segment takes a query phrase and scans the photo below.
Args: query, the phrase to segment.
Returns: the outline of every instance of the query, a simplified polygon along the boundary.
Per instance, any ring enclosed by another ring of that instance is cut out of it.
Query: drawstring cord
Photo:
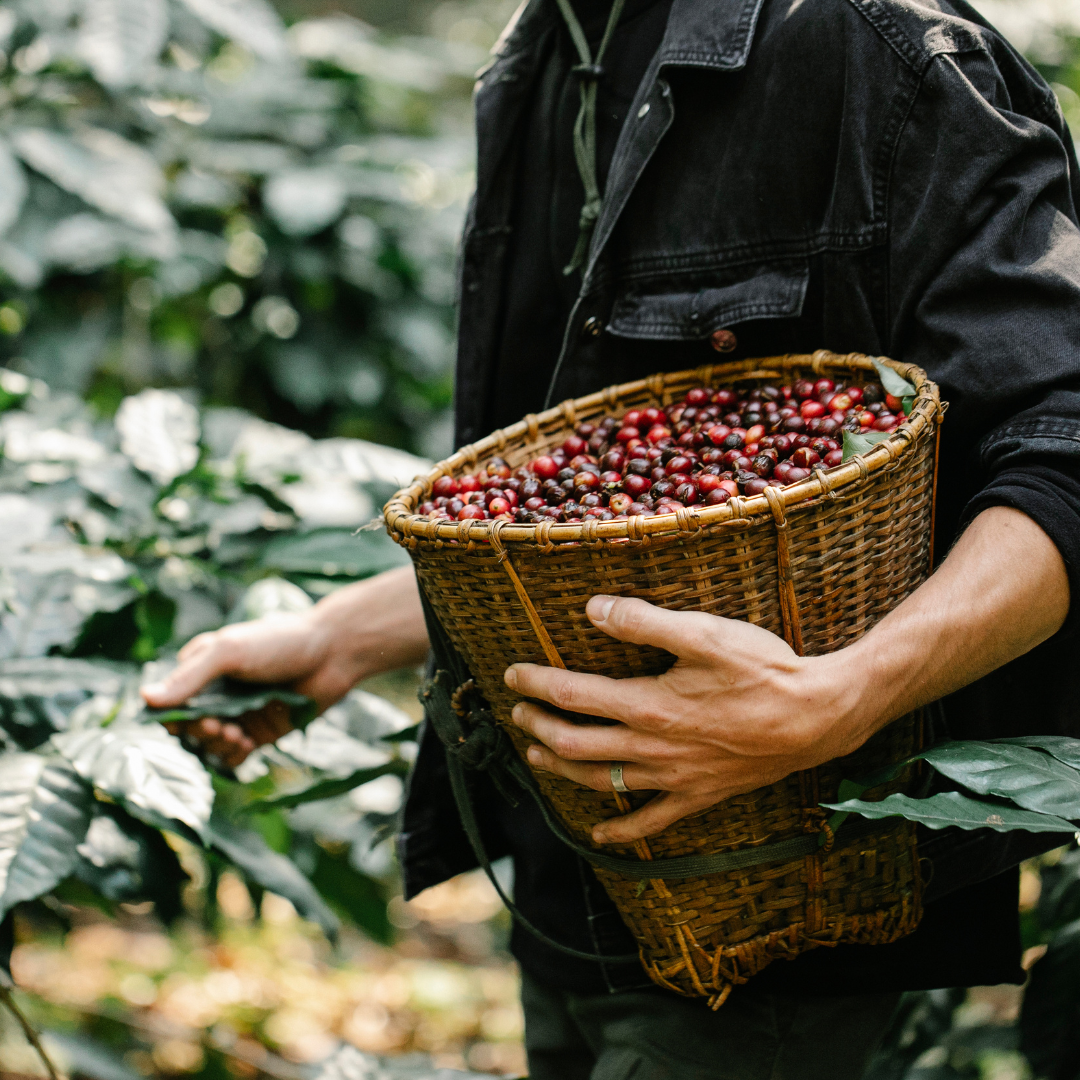
[[[596,155],[596,111],[597,83],[604,73],[602,61],[622,12],[626,0],[613,0],[606,27],[595,58],[591,54],[586,36],[569,0],[556,0],[581,62],[571,69],[579,78],[581,102],[574,126],[574,150],[577,167],[585,191],[585,201],[580,214],[577,243],[569,264],[562,271],[567,276],[584,265],[592,236],[602,205],[602,196],[598,185]]]

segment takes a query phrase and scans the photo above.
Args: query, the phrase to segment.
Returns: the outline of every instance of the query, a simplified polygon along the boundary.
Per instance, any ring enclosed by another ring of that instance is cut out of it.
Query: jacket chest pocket
[[[805,258],[739,268],[725,275],[722,283],[708,283],[692,291],[629,291],[616,298],[607,330],[614,335],[627,338],[664,341],[692,340],[707,337],[715,331],[747,320],[800,317],[810,277],[809,263]],[[653,282],[657,290],[663,288],[663,282]]]

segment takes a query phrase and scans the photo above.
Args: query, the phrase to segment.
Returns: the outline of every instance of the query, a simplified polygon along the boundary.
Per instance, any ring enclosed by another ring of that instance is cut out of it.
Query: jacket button
[[[597,316],[591,316],[584,321],[582,328],[582,337],[594,337],[599,336],[603,329],[603,323]]]
[[[728,353],[734,351],[738,344],[736,336],[731,330],[725,329],[721,329],[712,333],[710,339],[713,349],[721,353]]]

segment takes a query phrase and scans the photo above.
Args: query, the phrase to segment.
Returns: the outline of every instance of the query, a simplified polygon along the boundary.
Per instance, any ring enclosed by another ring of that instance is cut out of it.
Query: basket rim
[[[529,416],[462,448],[395,493],[384,507],[384,522],[394,541],[412,547],[418,542],[490,543],[539,546],[546,550],[556,546],[604,541],[641,541],[645,538],[689,534],[724,524],[742,524],[763,515],[771,515],[860,486],[907,454],[943,418],[944,410],[938,387],[919,366],[859,353],[839,354],[820,349],[814,353],[755,358],[661,374],[607,388]],[[816,466],[811,477],[782,488],[770,488],[765,495],[735,496],[722,505],[700,509],[680,508],[677,512],[607,521],[592,519],[578,523],[546,522],[535,524],[470,519],[458,522],[434,522],[414,511],[438,478],[478,466],[480,458],[505,451],[507,442],[525,436],[536,440],[540,425],[561,421],[570,426],[578,413],[605,407],[614,411],[622,398],[645,392],[658,399],[666,386],[689,379],[708,386],[732,377],[745,379],[775,376],[790,368],[811,368],[816,375],[826,370],[874,370],[873,359],[881,362],[916,385],[916,397],[910,414],[895,432],[868,450],[827,471]]]

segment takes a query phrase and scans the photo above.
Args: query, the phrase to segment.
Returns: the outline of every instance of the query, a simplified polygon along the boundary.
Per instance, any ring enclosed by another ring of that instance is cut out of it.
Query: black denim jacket
[[[994,486],[1024,462],[1076,466],[1080,458],[1080,184],[1073,145],[1053,93],[1031,67],[962,0],[675,0],[662,44],[640,87],[614,152],[601,215],[548,400],[557,401],[664,368],[675,371],[715,359],[706,341],[713,330],[732,327],[740,344],[733,357],[828,349],[889,355],[925,367],[950,405],[941,441],[937,544],[940,559],[974,509],[995,501]],[[462,246],[457,411],[459,443],[481,438],[498,348],[503,285],[512,240],[516,141],[545,38],[559,19],[553,0],[529,0],[477,86],[478,176]],[[1079,732],[1080,666],[1076,660],[1069,626],[1049,642],[945,702],[950,729],[956,737]],[[404,815],[401,849],[408,895],[474,865],[451,807],[438,744],[424,738]]]

